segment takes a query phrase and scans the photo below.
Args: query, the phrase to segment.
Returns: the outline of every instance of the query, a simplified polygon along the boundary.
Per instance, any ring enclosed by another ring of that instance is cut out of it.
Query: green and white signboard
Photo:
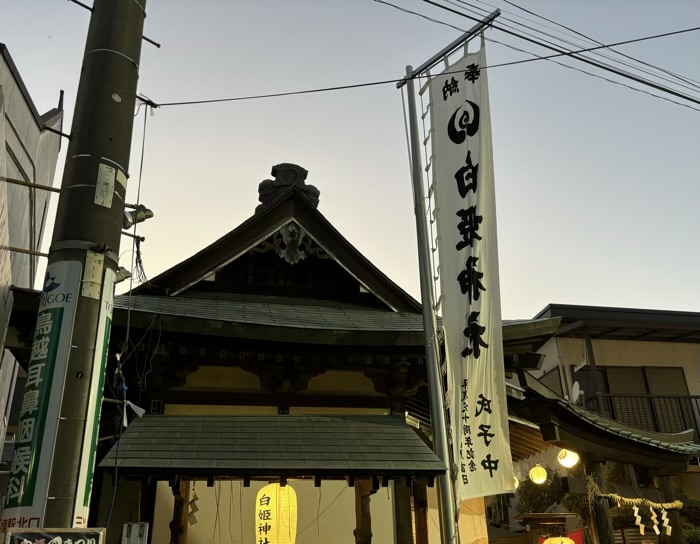
[[[14,458],[10,470],[5,506],[0,523],[0,534],[13,528],[37,528],[41,526],[46,504],[48,484],[59,419],[59,414],[71,345],[72,332],[79,292],[82,264],[78,261],[65,261],[49,265],[45,277],[27,374],[24,396],[21,404]]]

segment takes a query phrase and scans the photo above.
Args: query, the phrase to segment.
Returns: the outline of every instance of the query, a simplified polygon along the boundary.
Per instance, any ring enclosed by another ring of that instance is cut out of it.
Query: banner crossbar
[[[475,25],[428,60],[412,71],[412,74],[405,77],[396,84],[396,88],[401,88],[407,83],[408,79],[412,78],[424,72],[432,67],[444,57],[455,51],[458,47],[478,33],[484,28],[490,25],[501,13],[501,9],[496,9],[484,19]]]

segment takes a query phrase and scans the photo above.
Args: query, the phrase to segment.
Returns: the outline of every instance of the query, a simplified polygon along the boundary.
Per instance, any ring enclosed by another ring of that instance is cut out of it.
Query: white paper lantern
[[[260,541],[272,544],[295,544],[297,528],[297,500],[295,490],[289,485],[282,487],[275,482],[264,487],[258,492],[256,499],[255,533],[256,537],[261,536]]]
[[[547,479],[547,473],[546,469],[541,466],[542,465],[536,464],[529,472],[529,477],[532,482],[539,485],[544,483]]]
[[[558,460],[561,465],[567,468],[570,468],[574,466],[578,463],[580,459],[579,455],[575,452],[563,449],[558,453]]]

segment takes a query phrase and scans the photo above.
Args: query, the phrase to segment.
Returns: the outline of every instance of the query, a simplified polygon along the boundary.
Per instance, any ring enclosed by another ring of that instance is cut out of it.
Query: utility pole
[[[2,527],[84,527],[87,522],[110,331],[114,281],[117,268],[126,190],[146,0],[94,0],[87,39],[54,229],[21,411]]]

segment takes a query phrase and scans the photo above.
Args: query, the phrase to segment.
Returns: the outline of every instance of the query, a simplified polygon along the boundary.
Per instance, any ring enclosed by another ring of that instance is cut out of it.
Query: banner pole
[[[433,286],[425,202],[425,194],[422,177],[422,167],[419,132],[416,109],[414,70],[409,64],[406,68],[412,180],[417,231],[420,280],[426,350],[429,397],[434,451],[447,468],[446,474],[439,476],[437,480],[438,508],[439,512],[442,544],[458,544],[456,506],[453,489],[451,462],[445,418],[444,393],[442,378],[435,306],[435,298]]]

